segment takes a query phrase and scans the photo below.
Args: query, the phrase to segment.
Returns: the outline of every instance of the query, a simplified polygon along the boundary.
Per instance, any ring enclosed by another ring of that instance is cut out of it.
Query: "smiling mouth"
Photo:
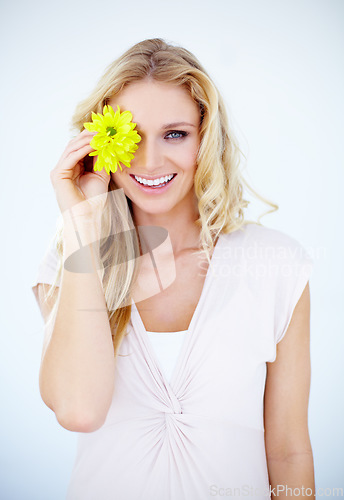
[[[131,174],[130,175],[136,182],[142,186],[149,187],[147,188],[157,189],[161,188],[165,186],[174,179],[174,178],[177,174],[175,173],[173,174],[169,174],[169,175],[154,179],[147,179]]]

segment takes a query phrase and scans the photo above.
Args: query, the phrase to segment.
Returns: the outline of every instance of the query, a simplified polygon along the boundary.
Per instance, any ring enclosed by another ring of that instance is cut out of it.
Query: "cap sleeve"
[[[52,240],[49,245],[48,248],[40,262],[38,268],[36,272],[36,276],[31,286],[37,301],[38,301],[38,291],[37,287],[38,283],[54,284],[57,273],[59,270],[60,259],[57,250],[56,245],[56,241]],[[60,275],[56,282],[56,286],[60,286],[61,277]]]
[[[274,328],[275,344],[279,343],[285,335],[291,320],[295,307],[299,300],[309,280],[314,268],[314,261],[302,245],[297,241],[289,237],[287,242],[281,249],[281,255],[279,259],[278,272],[275,297],[275,330]]]

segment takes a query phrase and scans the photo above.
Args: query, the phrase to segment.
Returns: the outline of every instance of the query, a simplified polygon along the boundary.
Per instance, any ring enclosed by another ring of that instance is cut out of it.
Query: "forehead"
[[[143,125],[159,125],[170,122],[190,122],[198,125],[200,117],[199,107],[192,98],[185,87],[173,85],[168,83],[149,80],[143,80],[143,81],[132,83],[126,87],[118,94],[110,99],[109,103],[115,110],[118,104],[121,111],[128,110],[133,114],[133,121]]]

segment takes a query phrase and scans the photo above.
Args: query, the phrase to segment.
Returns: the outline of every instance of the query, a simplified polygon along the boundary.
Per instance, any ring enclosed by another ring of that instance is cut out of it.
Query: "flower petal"
[[[131,167],[130,162],[134,157],[133,153],[138,149],[137,143],[141,141],[141,137],[134,128],[136,127],[136,123],[132,123],[132,113],[128,110],[121,112],[118,104],[116,113],[110,105],[103,105],[103,114],[92,112],[92,122],[86,122],[83,124],[86,130],[98,132],[89,143],[95,151],[91,152],[89,156],[96,156],[98,157],[94,167],[94,171],[100,171],[104,167],[108,174],[111,171],[116,173],[118,166],[122,170],[120,162],[128,168]],[[111,135],[109,133],[109,127],[116,132]]]

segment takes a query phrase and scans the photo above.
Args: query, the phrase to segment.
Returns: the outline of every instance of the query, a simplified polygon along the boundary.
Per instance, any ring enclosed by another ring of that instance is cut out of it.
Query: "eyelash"
[[[178,140],[182,139],[182,138],[187,136],[190,133],[183,131],[173,130],[168,133],[166,137],[171,134],[179,134],[182,136],[180,137],[175,137],[168,139],[171,140]]]

